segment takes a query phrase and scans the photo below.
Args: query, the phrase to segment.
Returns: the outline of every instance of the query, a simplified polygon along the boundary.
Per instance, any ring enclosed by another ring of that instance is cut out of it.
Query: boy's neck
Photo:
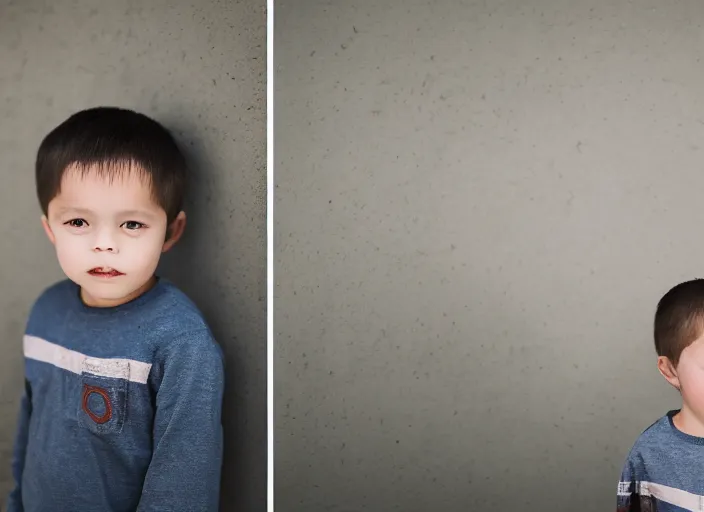
[[[116,307],[136,299],[154,287],[157,282],[156,276],[152,276],[145,284],[127,296],[118,299],[108,300],[95,298],[86,294],[82,287],[80,291],[80,297],[84,304],[90,307],[101,308],[107,308]]]
[[[673,416],[673,423],[677,429],[686,434],[696,437],[704,438],[704,423],[688,408],[686,404],[683,404],[682,409],[678,413]]]

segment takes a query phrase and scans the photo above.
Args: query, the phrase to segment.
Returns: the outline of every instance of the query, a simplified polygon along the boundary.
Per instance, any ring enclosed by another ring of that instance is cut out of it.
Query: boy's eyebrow
[[[120,216],[138,216],[136,217],[142,216],[152,218],[155,216],[150,212],[146,210],[125,210],[127,211],[122,211],[118,212]]]
[[[94,213],[90,210],[78,207],[64,206],[59,209],[57,213],[60,214],[70,213],[74,213],[84,215],[88,215]]]
[[[94,212],[88,209],[77,207],[66,206],[59,209],[57,213],[60,215],[68,213],[73,213],[81,215],[92,215]],[[154,218],[154,214],[146,210],[126,210],[117,212],[119,216],[124,217],[134,216],[139,217],[143,217]]]

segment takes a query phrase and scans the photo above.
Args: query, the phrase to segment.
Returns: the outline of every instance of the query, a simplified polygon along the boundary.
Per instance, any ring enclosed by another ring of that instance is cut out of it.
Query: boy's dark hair
[[[704,279],[695,279],[677,285],[667,292],[658,303],[654,324],[654,338],[657,355],[667,357],[674,365],[678,364],[682,351],[704,334]]]
[[[64,172],[70,167],[75,167],[84,172],[94,169],[108,176],[131,171],[143,172],[150,180],[153,198],[166,212],[168,222],[173,221],[182,208],[186,174],[186,160],[169,131],[156,121],[142,114],[130,110],[113,107],[98,107],[81,111],[73,115],[50,132],[43,140],[38,151],[35,170],[37,194],[43,213],[47,214],[49,202],[59,194]]]

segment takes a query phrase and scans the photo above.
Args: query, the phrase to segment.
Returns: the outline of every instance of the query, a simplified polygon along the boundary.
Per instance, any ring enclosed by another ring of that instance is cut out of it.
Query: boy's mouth
[[[89,274],[96,277],[109,278],[116,277],[124,275],[123,273],[117,270],[113,269],[109,267],[96,267],[88,271],[88,275]]]

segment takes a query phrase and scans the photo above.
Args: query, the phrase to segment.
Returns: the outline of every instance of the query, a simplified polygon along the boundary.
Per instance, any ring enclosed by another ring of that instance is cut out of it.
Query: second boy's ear
[[[162,248],[162,252],[166,252],[171,249],[182,236],[186,225],[186,214],[182,210],[167,228],[167,239]]]
[[[55,236],[49,225],[47,217],[44,214],[41,218],[42,225],[47,236],[52,244],[55,244]]]
[[[657,363],[658,369],[663,377],[674,387],[679,391],[681,387],[678,376],[677,371],[675,366],[670,359],[664,356],[659,356]]]

